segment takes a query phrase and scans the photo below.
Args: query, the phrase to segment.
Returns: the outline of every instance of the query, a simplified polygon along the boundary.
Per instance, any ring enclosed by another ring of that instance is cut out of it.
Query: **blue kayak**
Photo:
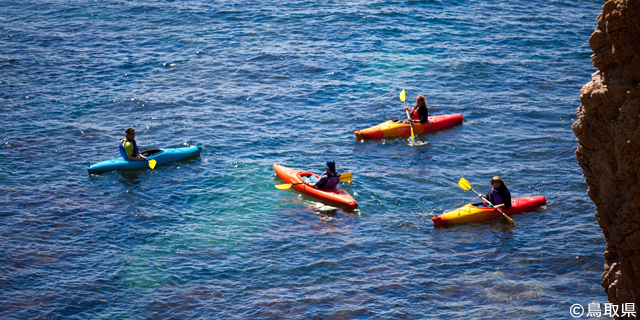
[[[147,160],[156,159],[156,165],[160,165],[193,157],[199,156],[203,146],[191,146],[193,147],[173,148],[166,148],[154,149],[141,152],[141,154],[147,156]],[[122,156],[114,159],[104,161],[90,165],[87,169],[89,173],[95,173],[116,170],[128,170],[149,168],[149,164],[148,161],[133,161],[125,160]]]

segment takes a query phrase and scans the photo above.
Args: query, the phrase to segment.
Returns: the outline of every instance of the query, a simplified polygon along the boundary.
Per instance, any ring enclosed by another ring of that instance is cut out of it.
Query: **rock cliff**
[[[607,0],[603,6],[603,12],[597,17],[597,27],[589,39],[589,44],[593,51],[592,60],[598,71],[592,75],[592,81],[584,85],[580,92],[581,104],[577,112],[577,121],[572,125],[579,143],[575,154],[588,186],[588,194],[596,206],[595,214],[606,240],[604,272],[602,276],[602,284],[612,304],[635,303],[636,311],[640,305],[640,80],[640,0]]]

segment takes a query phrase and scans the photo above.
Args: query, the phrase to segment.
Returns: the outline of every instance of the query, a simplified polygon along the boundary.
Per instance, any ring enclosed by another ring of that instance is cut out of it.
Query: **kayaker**
[[[147,158],[139,153],[137,145],[135,141],[135,128],[130,127],[125,130],[126,138],[120,140],[119,147],[120,152],[122,156],[125,160],[140,161],[147,160]]]
[[[502,179],[498,176],[494,176],[491,180],[492,187],[486,195],[479,195],[479,197],[483,197],[488,200],[492,203],[497,207],[503,209],[509,209],[511,206],[511,195],[505,184]]]
[[[335,161],[327,161],[325,165],[325,172],[315,181],[310,180],[305,180],[309,186],[314,187],[320,189],[333,189],[337,186],[340,181],[339,175],[335,169]],[[314,178],[314,176],[310,176]]]
[[[408,106],[405,106],[405,110],[410,111],[410,118],[404,121],[411,121],[415,123],[419,122],[420,124],[428,122],[428,110],[425,97],[422,95],[418,95],[416,99],[416,105],[413,109],[409,110]]]

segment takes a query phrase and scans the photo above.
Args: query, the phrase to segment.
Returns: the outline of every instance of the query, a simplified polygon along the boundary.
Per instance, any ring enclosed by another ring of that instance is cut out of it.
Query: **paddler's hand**
[[[410,111],[410,109],[406,106],[403,108],[408,111]]]

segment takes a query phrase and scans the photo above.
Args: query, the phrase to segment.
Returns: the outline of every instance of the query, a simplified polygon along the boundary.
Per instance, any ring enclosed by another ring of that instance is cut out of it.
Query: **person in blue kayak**
[[[479,195],[479,197],[483,197],[488,200],[492,203],[497,207],[501,209],[509,209],[511,206],[511,195],[505,184],[502,179],[498,176],[494,176],[491,180],[492,187],[486,195]]]
[[[422,95],[418,95],[416,99],[416,106],[410,110],[406,105],[404,110],[410,111],[410,119],[404,121],[411,121],[414,123],[418,123],[422,124],[428,122],[428,110],[425,97]]]
[[[128,161],[143,161],[148,159],[139,153],[137,145],[135,141],[135,128],[130,127],[125,130],[126,138],[120,140],[119,147],[120,152],[123,158]]]
[[[325,171],[319,178],[315,178],[315,176],[310,176],[309,178],[305,177],[303,179],[309,186],[314,187],[320,189],[332,189],[336,187],[340,181],[340,175],[336,172],[335,167],[335,161],[327,161],[325,165]]]

